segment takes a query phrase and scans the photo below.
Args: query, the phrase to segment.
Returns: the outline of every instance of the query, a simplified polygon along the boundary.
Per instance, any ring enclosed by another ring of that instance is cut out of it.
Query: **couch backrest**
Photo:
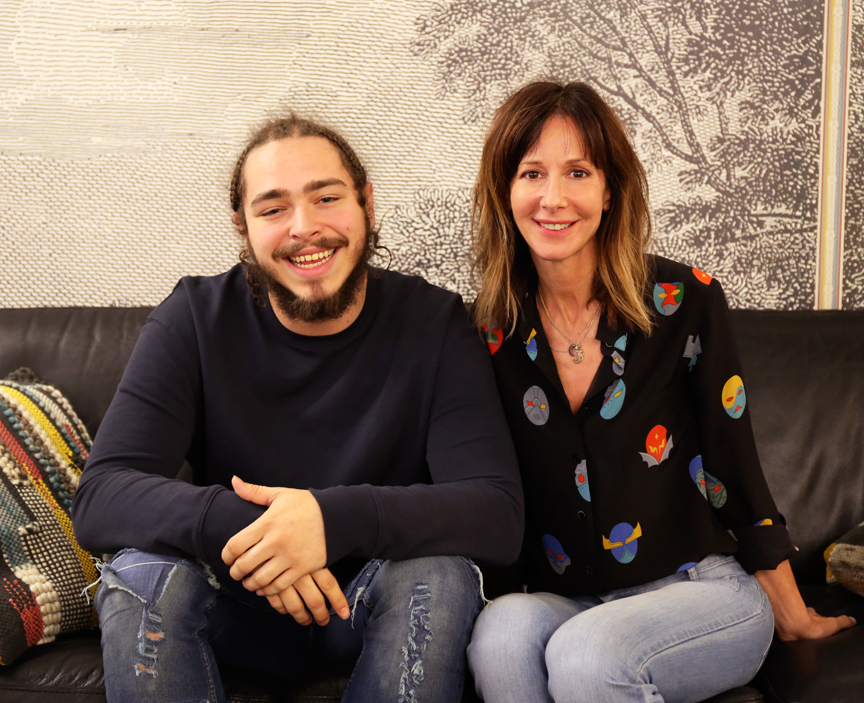
[[[800,581],[815,583],[824,581],[823,548],[864,518],[864,340],[864,312],[762,311],[732,311],[743,367],[748,403],[765,474],[780,509],[788,521],[791,535],[801,552],[792,562]],[[21,366],[28,366],[45,381],[57,386],[67,395],[91,433],[95,433],[113,396],[127,360],[150,308],[46,308],[42,309],[0,309],[0,377]]]
[[[744,371],[743,378],[763,469],[781,513],[786,517],[792,539],[801,551],[792,562],[799,582],[824,583],[825,569],[822,550],[864,518],[864,311],[733,311],[733,320]]]
[[[0,378],[20,367],[28,367],[45,382],[55,386],[65,394],[84,423],[93,435],[101,422],[113,396],[140,330],[152,308],[36,308],[32,309],[0,309]]]

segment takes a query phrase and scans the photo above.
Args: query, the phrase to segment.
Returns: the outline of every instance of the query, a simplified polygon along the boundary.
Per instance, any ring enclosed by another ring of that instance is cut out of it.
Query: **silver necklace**
[[[578,341],[573,341],[559,328],[551,317],[542,295],[538,288],[538,294],[545,313],[553,326],[563,338],[570,342],[569,350],[561,350],[550,347],[552,351],[560,353],[568,353],[572,358],[574,364],[578,364],[582,362],[584,358],[584,352],[581,344],[599,313],[601,306],[598,304],[587,325],[584,329]]]

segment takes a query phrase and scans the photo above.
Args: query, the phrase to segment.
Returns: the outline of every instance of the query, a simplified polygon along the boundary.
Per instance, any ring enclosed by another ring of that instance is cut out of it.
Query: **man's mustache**
[[[331,235],[306,242],[302,242],[288,246],[280,247],[273,251],[272,258],[277,260],[294,256],[300,251],[311,246],[321,249],[329,249],[348,246],[349,242],[346,237],[339,235]]]

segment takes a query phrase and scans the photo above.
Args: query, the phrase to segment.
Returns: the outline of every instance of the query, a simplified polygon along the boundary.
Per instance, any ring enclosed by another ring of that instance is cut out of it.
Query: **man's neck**
[[[336,334],[346,329],[356,320],[363,308],[365,301],[368,279],[368,273],[360,286],[354,300],[340,317],[332,320],[309,322],[301,321],[286,315],[280,307],[272,294],[268,294],[272,308],[277,318],[282,325],[294,333],[306,336],[324,336]]]

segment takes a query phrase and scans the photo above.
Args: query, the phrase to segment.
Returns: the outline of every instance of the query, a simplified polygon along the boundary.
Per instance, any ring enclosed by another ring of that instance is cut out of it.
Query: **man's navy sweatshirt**
[[[312,337],[292,333],[279,322],[268,302],[256,304],[246,283],[244,267],[238,265],[220,276],[183,278],[172,293],[148,318],[96,439],[72,508],[76,536],[84,549],[110,553],[129,547],[157,553],[194,556],[216,565],[228,539],[259,517],[265,508],[242,500],[229,487],[233,474],[253,484],[310,489],[321,507],[325,526],[328,567],[348,557],[398,559],[436,555],[462,555],[495,565],[513,562],[520,550],[523,527],[523,500],[516,459],[488,358],[459,298],[416,277],[372,269],[362,312],[353,324],[335,335]],[[193,485],[174,478],[185,459],[193,466]],[[355,558],[341,562],[340,577]]]

